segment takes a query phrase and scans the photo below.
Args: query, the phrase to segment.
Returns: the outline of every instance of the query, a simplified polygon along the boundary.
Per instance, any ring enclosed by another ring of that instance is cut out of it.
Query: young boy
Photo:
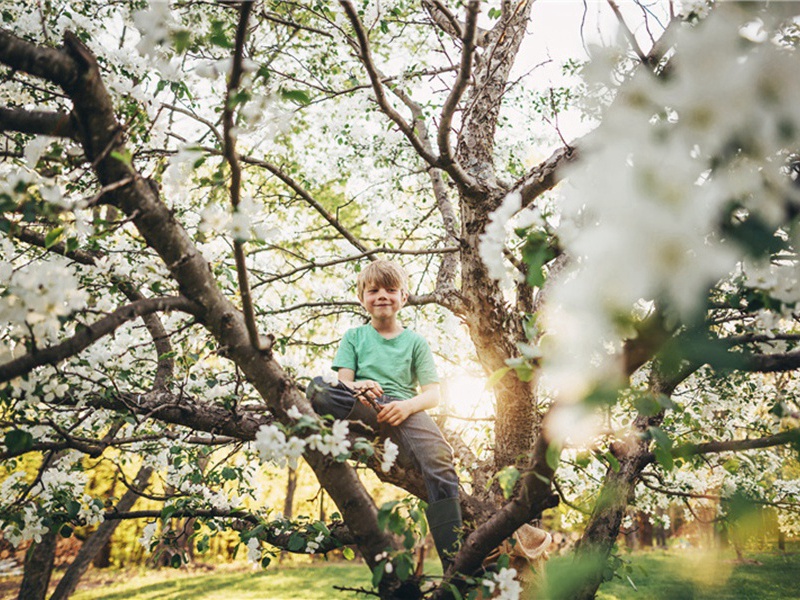
[[[445,571],[455,551],[462,522],[459,500],[459,481],[453,465],[452,451],[434,422],[425,411],[436,406],[440,398],[437,372],[428,345],[422,336],[402,326],[396,316],[408,299],[408,278],[403,269],[391,261],[379,260],[367,266],[358,276],[357,287],[359,301],[371,316],[371,323],[346,331],[332,366],[338,373],[338,384],[329,386],[321,377],[315,378],[308,387],[307,394],[317,414],[330,414],[339,419],[358,420],[373,425],[376,431],[380,423],[392,427],[392,437],[423,475],[428,495],[427,520]],[[376,402],[380,409],[378,413],[369,405]]]

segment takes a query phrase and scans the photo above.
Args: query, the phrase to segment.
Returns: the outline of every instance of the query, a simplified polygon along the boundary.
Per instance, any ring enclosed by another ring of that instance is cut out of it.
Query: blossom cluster
[[[335,420],[329,432],[314,433],[304,438],[293,436],[287,437],[281,428],[273,424],[261,426],[256,434],[254,445],[260,456],[261,460],[265,462],[270,461],[282,467],[288,465],[293,469],[297,468],[298,460],[306,449],[318,451],[322,454],[338,459],[348,458],[351,443],[348,438],[349,430],[349,425],[347,421]]]
[[[503,567],[498,573],[493,573],[481,581],[482,585],[491,596],[497,600],[518,600],[522,590],[521,585],[517,579],[517,573],[516,569]]]
[[[670,60],[668,75],[659,77],[641,68],[620,88],[598,129],[581,143],[582,160],[571,169],[556,232],[571,261],[552,288],[542,323],[547,334],[541,345],[545,355],[543,383],[565,400],[577,401],[603,383],[622,375],[621,341],[632,334],[632,325],[658,303],[671,321],[692,321],[703,308],[710,288],[736,271],[745,254],[755,250],[728,230],[748,220],[782,235],[790,246],[800,246],[800,233],[784,226],[791,213],[788,205],[800,201],[797,188],[786,172],[787,149],[796,146],[795,132],[800,131],[799,83],[792,74],[798,70],[798,55],[779,45],[768,32],[778,23],[763,21],[763,31],[754,29],[748,7],[723,6],[703,22],[680,29],[671,41],[678,50]],[[766,256],[760,263],[764,286],[790,303],[800,300],[799,267],[794,261],[772,266]],[[495,214],[484,236],[487,267],[500,280],[501,226],[520,206],[513,193]]]

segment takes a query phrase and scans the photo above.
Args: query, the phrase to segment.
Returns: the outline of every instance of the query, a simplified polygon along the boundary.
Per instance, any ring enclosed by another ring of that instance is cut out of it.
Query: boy
[[[402,326],[396,316],[408,299],[408,279],[404,270],[392,261],[378,260],[365,267],[358,276],[357,287],[359,301],[371,317],[371,323],[346,331],[332,366],[338,373],[338,384],[329,386],[321,377],[315,378],[308,387],[307,394],[317,414],[330,414],[339,419],[359,420],[378,428],[378,424],[388,424],[401,451],[407,455],[423,475],[428,497],[427,517],[430,529],[445,572],[455,552],[462,521],[459,499],[459,483],[453,464],[452,451],[434,422],[425,411],[436,406],[440,400],[438,378],[429,347],[423,337]],[[371,407],[377,403],[380,412]]]

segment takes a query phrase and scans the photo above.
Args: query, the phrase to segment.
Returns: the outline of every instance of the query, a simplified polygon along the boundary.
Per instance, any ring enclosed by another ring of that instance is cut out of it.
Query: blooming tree
[[[517,114],[552,123],[575,95],[565,89],[528,94],[511,80],[534,2],[265,2],[221,3],[120,2],[77,7],[65,2],[3,7],[0,60],[7,67],[0,120],[7,141],[2,167],[0,376],[7,475],[0,486],[4,538],[16,544],[118,517],[147,518],[142,543],[158,544],[158,518],[200,517],[208,526],[194,541],[201,547],[212,529],[236,527],[251,560],[269,562],[263,545],[311,554],[353,544],[361,551],[382,597],[446,597],[469,583],[461,577],[427,588],[413,576],[410,555],[421,514],[412,503],[377,507],[352,466],[357,460],[424,501],[422,480],[389,439],[373,441],[369,431],[317,418],[301,391],[310,366],[359,309],[343,283],[362,262],[386,253],[406,262],[418,284],[410,299],[416,318],[456,337],[460,319],[473,347],[452,361],[476,360],[492,380],[497,401],[491,453],[482,455],[448,432],[464,475],[463,509],[470,525],[450,573],[475,573],[485,556],[523,524],[577,495],[591,507],[577,554],[590,565],[568,596],[593,598],[631,502],[652,511],[672,497],[699,495],[777,506],[789,530],[798,490],[785,460],[798,437],[794,371],[799,363],[795,346],[797,173],[797,26],[791,6],[665,6],[661,21],[647,17],[645,36],[632,30],[613,1],[625,47],[595,50],[577,90],[595,130],[579,140],[559,140],[549,159],[526,167]],[[273,513],[250,509],[257,458],[293,467],[302,456],[339,509],[342,522],[285,521]],[[132,489],[142,493],[155,472],[165,509],[145,514],[111,509],[85,493],[85,472],[101,458],[141,473]],[[481,583],[485,591],[516,598],[520,588],[513,569],[502,568]],[[730,467],[731,454],[755,449],[758,455]],[[38,457],[33,476],[18,470],[28,456]]]

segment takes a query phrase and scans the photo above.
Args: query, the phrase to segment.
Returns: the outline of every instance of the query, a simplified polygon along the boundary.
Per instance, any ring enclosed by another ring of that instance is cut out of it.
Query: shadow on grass
[[[362,565],[348,565],[329,565],[299,568],[270,569],[266,571],[216,573],[212,572],[203,575],[189,576],[178,575],[170,579],[167,571],[161,571],[166,576],[163,581],[138,583],[135,577],[124,583],[79,592],[74,596],[75,600],[185,600],[189,598],[201,600],[223,599],[228,600],[244,600],[269,598],[275,600],[293,600],[301,597],[305,600],[321,600],[345,597],[342,592],[335,590],[333,586],[368,587],[370,572]]]

